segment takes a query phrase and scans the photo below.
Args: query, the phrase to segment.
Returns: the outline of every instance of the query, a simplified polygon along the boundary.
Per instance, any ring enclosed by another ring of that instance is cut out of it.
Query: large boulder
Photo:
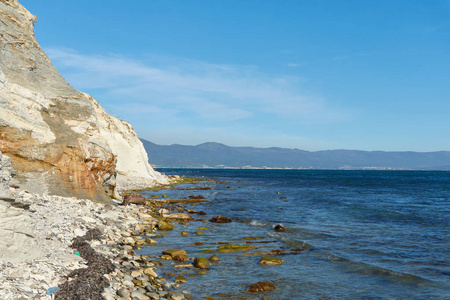
[[[35,39],[33,25],[37,18],[29,12],[16,0],[0,0],[0,150],[11,158],[14,166],[17,171],[16,184],[38,194],[51,194],[108,200],[114,193],[118,178],[125,189],[133,177],[143,186],[158,182],[166,182],[166,178],[152,169],[147,160],[147,155],[131,125],[107,114],[92,97],[71,87],[58,72]]]

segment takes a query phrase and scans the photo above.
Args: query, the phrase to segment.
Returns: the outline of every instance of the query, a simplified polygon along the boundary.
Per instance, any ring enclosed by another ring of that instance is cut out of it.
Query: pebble
[[[148,268],[144,270],[144,274],[154,277],[154,278],[158,277],[157,273],[152,269],[150,268]]]
[[[148,296],[152,299],[159,300],[157,299],[161,299],[160,298],[159,294],[152,292],[148,292],[147,295]]]
[[[171,292],[170,295],[173,300],[181,300],[185,299],[185,296],[183,294],[175,292]]]
[[[133,271],[131,272],[131,276],[135,278],[141,276],[143,272],[141,271],[143,270],[139,270],[137,271]]]
[[[124,288],[120,288],[117,292],[117,295],[121,297],[128,298],[130,297],[130,293],[128,289]]]

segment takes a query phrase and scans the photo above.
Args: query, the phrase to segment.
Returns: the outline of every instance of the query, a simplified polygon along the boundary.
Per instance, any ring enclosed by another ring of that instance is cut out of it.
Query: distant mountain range
[[[395,152],[373,151],[342,150],[306,151],[297,149],[277,148],[232,147],[213,142],[205,143],[196,146],[178,145],[158,145],[146,140],[141,139],[152,163],[157,167],[174,168],[277,168],[300,169],[378,169],[383,170],[387,169],[426,170],[450,170],[450,151],[428,152]]]

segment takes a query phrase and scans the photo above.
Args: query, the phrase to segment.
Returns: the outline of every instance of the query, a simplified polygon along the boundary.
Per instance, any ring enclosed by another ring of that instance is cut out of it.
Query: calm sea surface
[[[192,222],[166,234],[157,245],[148,246],[141,250],[141,254],[160,255],[161,251],[170,248],[184,248],[191,258],[197,256],[209,257],[218,247],[217,242],[230,242],[234,244],[262,247],[254,251],[230,253],[213,253],[220,257],[221,261],[212,265],[206,275],[198,275],[196,270],[190,269],[181,274],[181,270],[170,268],[170,262],[160,271],[184,275],[189,280],[181,286],[197,299],[212,296],[223,300],[221,294],[229,295],[234,299],[260,299],[264,296],[268,299],[450,299],[450,172],[381,171],[249,170],[172,169],[162,171],[168,174],[178,174],[184,176],[209,178],[214,180],[203,181],[198,186],[209,186],[212,190],[162,190],[158,192],[145,192],[147,196],[164,193],[173,198],[185,198],[191,195],[202,195],[210,202],[185,207],[207,213],[207,219],[219,214],[233,219],[234,223],[224,224]],[[257,264],[262,255],[254,252],[259,251],[283,250],[287,252],[301,248],[306,249],[298,254],[280,255],[284,262],[282,266],[265,266]],[[260,281],[271,281],[275,283],[276,290],[256,295],[245,291],[249,285]],[[201,236],[193,234],[200,225],[208,227]],[[280,223],[286,228],[286,232],[274,232],[273,227]],[[181,236],[181,230],[190,232],[189,236]],[[193,245],[202,241],[205,245]],[[168,281],[174,280],[167,274]],[[186,185],[177,188],[190,188]],[[255,243],[263,241],[270,243]]]

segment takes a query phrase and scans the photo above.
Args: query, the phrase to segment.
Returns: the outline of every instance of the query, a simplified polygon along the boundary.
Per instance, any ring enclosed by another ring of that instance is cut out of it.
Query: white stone
[[[84,236],[86,233],[86,231],[82,229],[78,228],[74,229],[74,232],[73,232],[75,236]]]
[[[126,237],[122,238],[121,242],[126,245],[133,245],[135,244],[135,240],[131,237]]]
[[[86,216],[83,216],[82,219],[83,220],[88,223],[97,223],[97,219],[96,221],[94,218]]]
[[[144,270],[144,274],[151,276],[155,278],[159,277],[158,276],[156,272],[151,268],[148,268]]]

